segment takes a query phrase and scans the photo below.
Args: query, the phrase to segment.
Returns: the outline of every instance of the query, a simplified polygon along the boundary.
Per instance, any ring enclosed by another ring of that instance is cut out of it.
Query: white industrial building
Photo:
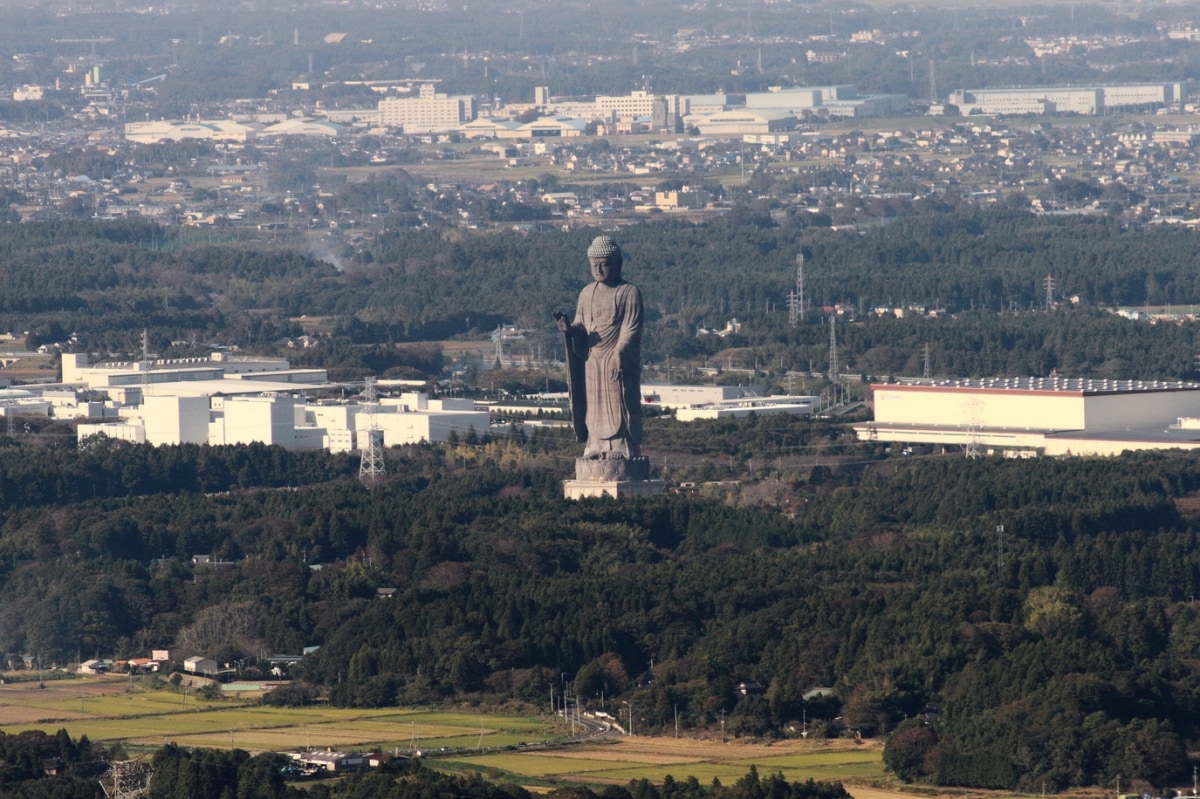
[[[1095,115],[1111,109],[1146,107],[1162,107],[1182,103],[1184,95],[1183,84],[1176,82],[1151,84],[1131,84],[1103,86],[1051,87],[959,90],[950,94],[949,103],[958,107],[961,114],[1033,115],[1038,114],[1071,113],[1086,115]]]
[[[1169,381],[1124,381],[1051,377],[1043,378],[1017,378],[917,380],[873,386],[875,421],[853,425],[861,440],[979,447],[981,451],[1052,455],[1115,455],[1127,450],[1200,448],[1200,383]]]
[[[762,386],[721,386],[662,384],[644,384],[642,388],[643,404],[649,407],[659,407],[672,410],[678,421],[694,421],[704,419],[741,418],[751,415],[812,415],[819,404],[819,396],[762,396]]]
[[[360,448],[369,430],[378,429],[383,446],[444,442],[455,436],[486,433],[489,428],[489,413],[475,409],[470,399],[430,399],[420,392],[407,393],[396,399],[384,399],[375,407],[359,403],[317,404],[295,395],[269,392],[251,396],[191,396],[147,395],[139,405],[119,408],[121,420],[78,425],[77,438],[81,441],[98,434],[125,441],[163,445],[186,443],[221,445],[262,443],[292,450],[326,450],[345,453]]]
[[[455,130],[460,126],[475,119],[477,115],[477,102],[475,96],[438,94],[432,85],[422,85],[416,98],[390,98],[382,100],[378,103],[379,123],[387,127],[402,128],[406,134],[423,133],[435,133]]]
[[[321,384],[326,383],[326,372],[322,369],[292,369],[288,360],[283,358],[243,356],[232,355],[222,352],[215,352],[205,357],[93,363],[86,353],[65,353],[61,356],[62,384],[78,384],[97,391],[113,389],[208,381],[233,380],[263,380],[286,383]],[[236,392],[236,387],[230,386],[228,390]]]
[[[745,107],[746,111],[768,112],[777,114],[785,112],[793,116],[801,117],[807,112],[839,117],[877,117],[897,115],[907,110],[908,100],[905,95],[860,95],[855,87],[850,85],[833,85],[831,86],[774,88],[766,92],[747,93]]]
[[[675,418],[682,422],[713,419],[742,418],[752,415],[759,416],[781,415],[804,416],[813,415],[821,399],[815,396],[767,396],[767,397],[733,400],[686,408],[680,408],[675,411]]]
[[[431,399],[421,392],[408,392],[370,407],[358,402],[314,402],[302,395],[309,393],[331,393],[335,388],[322,369],[292,369],[285,358],[241,357],[218,352],[206,357],[92,364],[86,354],[62,355],[63,384],[39,399],[32,390],[10,397],[10,403],[67,403],[65,398],[78,390],[110,397],[106,402],[78,403],[69,415],[78,416],[80,406],[96,412],[84,414],[102,420],[78,425],[78,441],[99,434],[115,439],[156,445],[193,444],[232,445],[258,442],[294,450],[315,449],[343,452],[358,450],[368,429],[378,429],[385,447],[422,442],[434,443],[489,430],[489,414],[463,399]]]
[[[662,407],[672,410],[761,397],[764,389],[758,385],[738,386],[716,385],[668,384],[649,384],[645,383],[640,386],[644,405]]]
[[[785,110],[735,108],[701,117],[687,117],[684,121],[686,125],[695,127],[700,134],[708,136],[730,136],[757,135],[794,130],[799,123],[798,119],[792,112]]]
[[[300,135],[307,136],[323,136],[335,138],[341,135],[345,130],[344,126],[328,119],[322,120],[307,118],[289,118],[264,128],[257,134],[261,137],[288,136]]]
[[[165,141],[182,141],[188,139],[231,142],[247,142],[253,140],[258,131],[258,127],[228,119],[192,120],[163,120],[125,123],[125,139],[137,143],[155,143]]]

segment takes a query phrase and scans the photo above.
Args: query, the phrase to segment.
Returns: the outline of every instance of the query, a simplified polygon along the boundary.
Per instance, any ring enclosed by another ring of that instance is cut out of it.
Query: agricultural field
[[[421,752],[429,766],[448,771],[477,771],[487,777],[537,788],[569,783],[622,784],[638,778],[657,782],[669,775],[680,781],[692,776],[707,785],[715,778],[726,784],[740,779],[753,764],[763,774],[780,772],[789,780],[839,780],[851,787],[872,785],[884,778],[880,744],[843,740],[759,742],[616,736],[570,746],[543,748],[531,744],[564,737],[570,732],[549,718],[484,715],[472,712],[407,709],[351,709],[327,707],[274,708],[243,698],[204,699],[196,695],[194,686],[185,693],[148,682],[133,682],[120,678],[84,679],[0,684],[0,731],[11,734],[37,728],[52,734],[59,729],[105,743],[121,742],[130,752],[149,752],[168,742],[189,747],[238,748],[253,752],[305,749],[379,750],[403,753]]]
[[[598,784],[622,784],[634,779],[646,779],[657,783],[669,774],[678,781],[693,776],[706,785],[715,778],[726,784],[740,779],[753,764],[761,774],[780,772],[789,780],[875,781],[884,777],[880,745],[841,740],[827,741],[785,741],[769,743],[684,739],[632,736],[604,742],[546,751],[508,752],[454,757],[454,767],[467,766],[495,779],[528,780]]]
[[[156,690],[121,679],[72,679],[45,683],[44,689],[33,682],[0,685],[0,731],[11,734],[37,728],[52,734],[63,727],[74,737],[86,735],[94,741],[121,742],[130,750],[152,749],[169,742],[185,746],[241,748],[251,752],[282,751],[305,748],[378,749],[406,752],[470,749],[481,750],[556,737],[558,733],[551,720],[450,712],[388,709],[344,709],[321,706],[302,708],[274,708],[243,699],[205,700],[192,691]]]

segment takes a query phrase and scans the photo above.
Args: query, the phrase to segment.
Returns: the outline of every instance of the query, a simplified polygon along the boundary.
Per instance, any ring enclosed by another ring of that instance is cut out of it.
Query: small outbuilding
[[[212,676],[216,675],[218,670],[216,661],[210,658],[206,658],[201,656],[193,656],[184,660],[184,671],[188,673],[208,676]]]

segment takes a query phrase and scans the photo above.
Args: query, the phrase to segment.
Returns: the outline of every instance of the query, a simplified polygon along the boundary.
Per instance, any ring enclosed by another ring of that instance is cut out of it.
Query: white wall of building
[[[490,429],[490,417],[486,411],[475,411],[470,400],[426,400],[422,394],[417,407],[409,403],[407,413],[393,405],[391,411],[385,405],[374,416],[375,425],[383,432],[385,446],[394,446],[424,442],[435,443],[448,441],[452,433],[461,438],[473,430],[477,434],[482,435]],[[371,421],[367,414],[360,414],[355,419],[358,441],[363,442]],[[454,409],[463,403],[470,405],[472,409]]]
[[[145,441],[155,445],[168,445],[184,443],[201,444],[208,443],[208,434],[210,410],[208,397],[151,396],[144,397],[142,406],[135,412],[144,427]]]
[[[145,429],[139,424],[132,424],[121,422],[80,425],[76,430],[77,441],[82,442],[91,436],[102,435],[112,439],[134,443],[145,443]]]
[[[427,133],[448,131],[475,119],[477,114],[477,104],[474,96],[462,95],[451,96],[435,92],[431,86],[423,86],[417,98],[392,98],[381,100],[378,105],[379,121],[383,126],[403,128],[406,133]]]
[[[1173,391],[1142,391],[1131,394],[1111,394],[1085,397],[1085,428],[1089,431],[1119,431],[1160,427],[1164,429],[1175,423],[1179,417],[1200,415],[1200,391]]]
[[[296,406],[301,401],[294,397],[272,396],[257,397],[236,397],[226,398],[223,404],[223,422],[218,440],[214,440],[210,434],[210,444],[247,444],[257,442],[291,447],[295,438]]]
[[[1085,406],[1081,392],[1065,391],[1015,391],[996,389],[889,385],[874,387],[875,422],[943,426],[985,426],[991,428],[1039,429],[1046,430],[1079,430],[1085,427]]]
[[[696,405],[709,404],[749,397],[760,397],[763,392],[762,386],[715,386],[672,384],[643,384],[641,388],[644,403],[658,407],[671,408],[684,408]]]

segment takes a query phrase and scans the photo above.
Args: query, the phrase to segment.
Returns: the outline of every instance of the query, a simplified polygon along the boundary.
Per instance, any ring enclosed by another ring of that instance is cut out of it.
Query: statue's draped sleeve
[[[587,396],[585,366],[588,346],[586,330],[577,323],[569,326],[564,333],[568,376],[569,403],[573,429],[579,442],[585,442],[589,437],[586,422],[587,410]]]

